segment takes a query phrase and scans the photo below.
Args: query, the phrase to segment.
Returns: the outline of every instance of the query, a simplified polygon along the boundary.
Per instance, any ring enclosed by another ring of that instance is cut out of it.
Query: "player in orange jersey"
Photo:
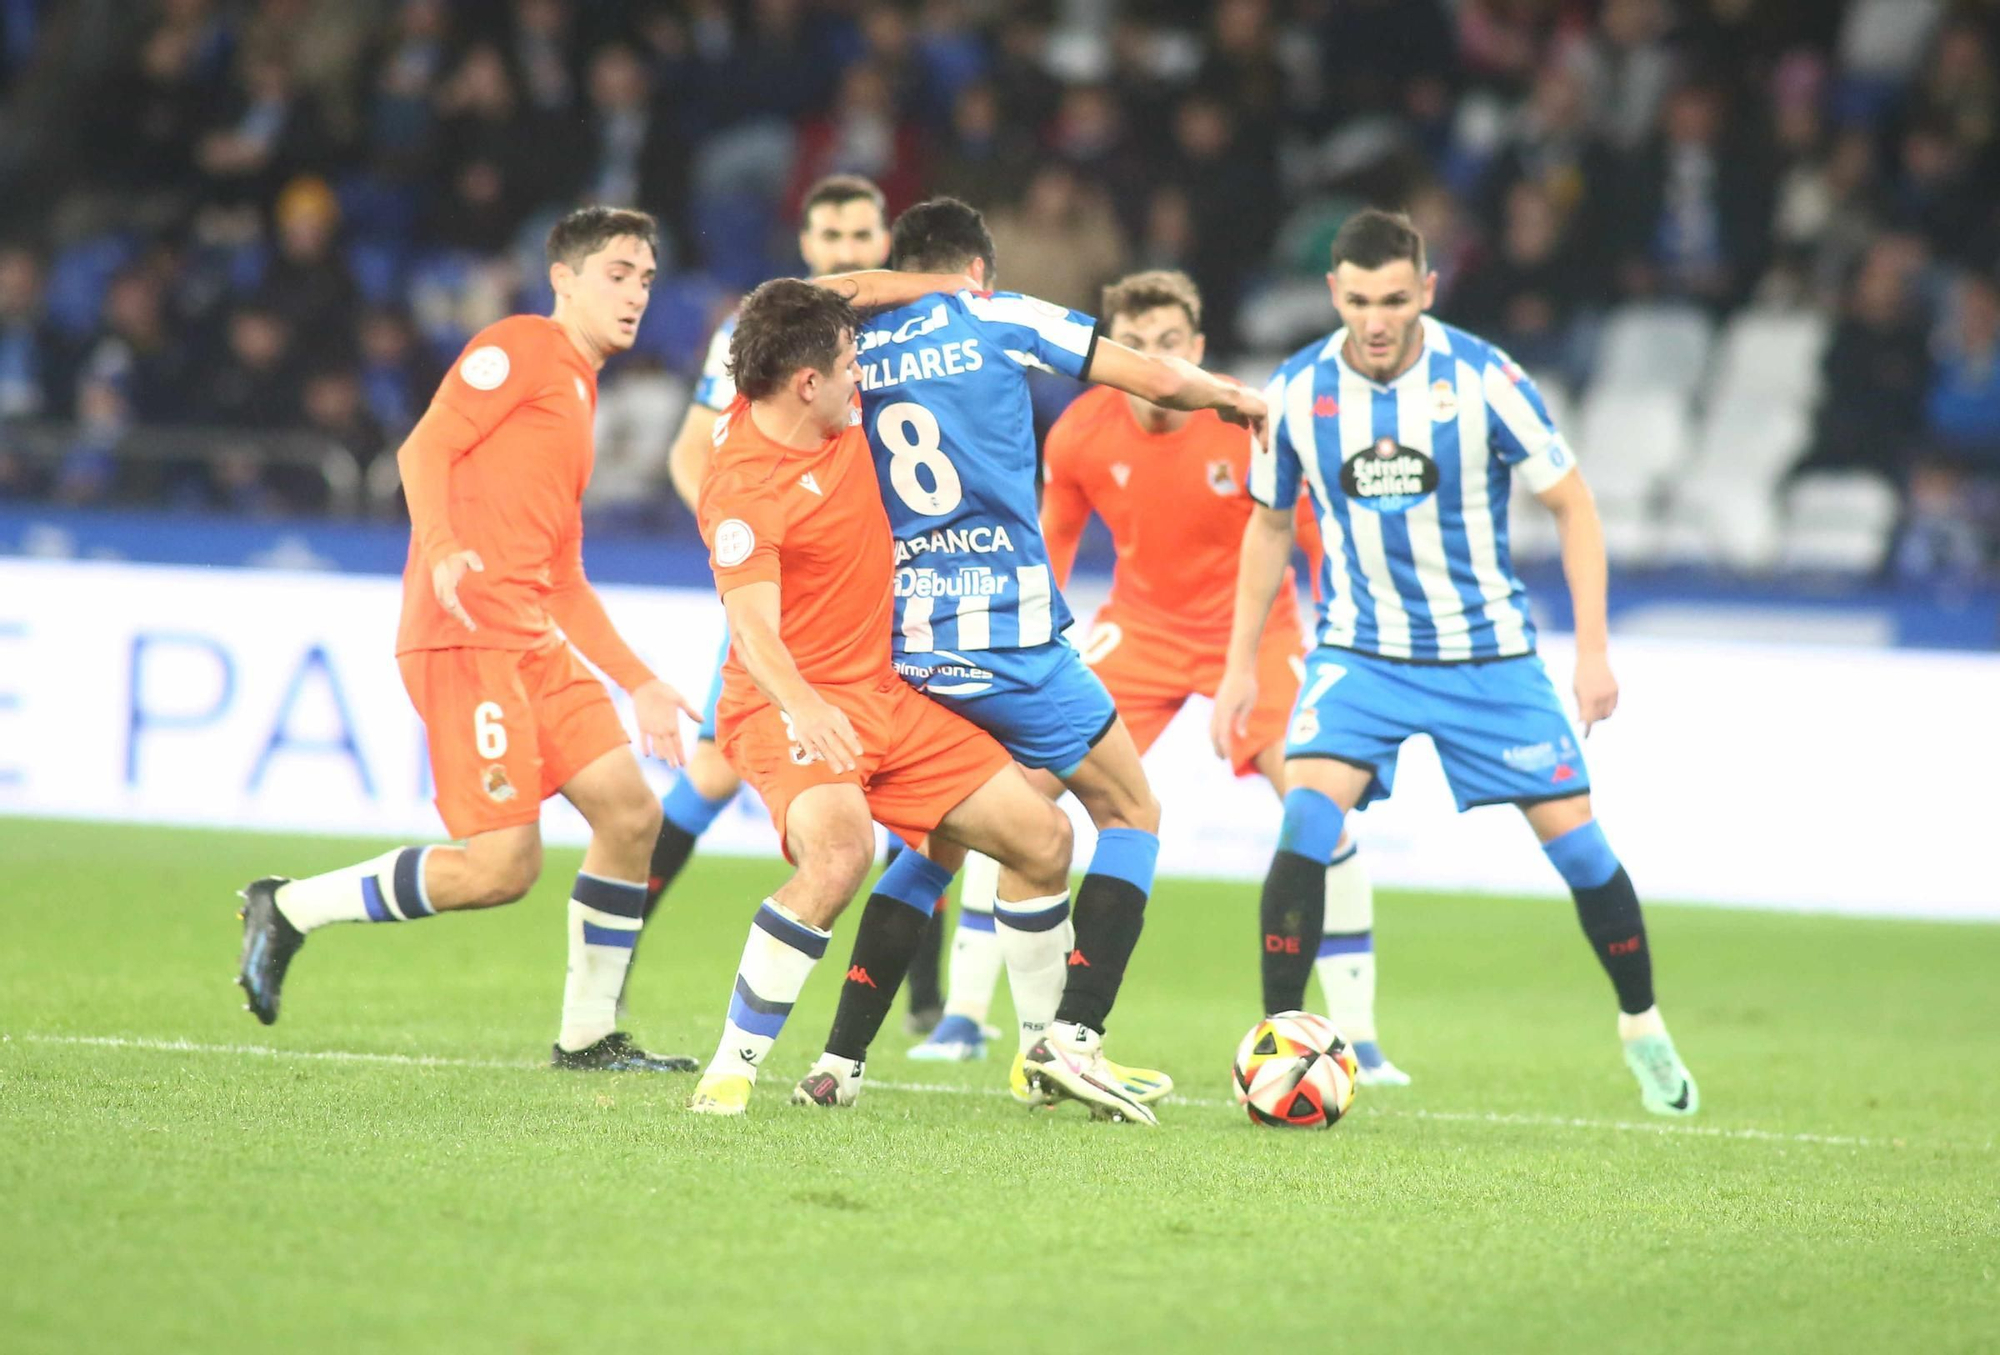
[[[777,280],[760,286],[744,303],[731,344],[730,369],[739,394],[718,428],[718,445],[700,497],[700,519],[733,637],[717,714],[719,744],[731,764],[762,796],[796,872],[756,912],[735,980],[723,1035],[689,1105],[700,1114],[743,1114],[760,1066],[873,859],[873,818],[913,847],[929,836],[987,853],[1029,882],[1037,897],[1020,906],[1055,929],[1068,917],[1069,826],[992,737],[910,688],[892,665],[894,546],[868,443],[858,422],[855,312],[837,296],[801,281]],[[796,1104],[850,1105],[860,1091],[863,1052],[902,979],[909,952],[950,874],[929,862],[906,899],[877,893],[868,902],[848,977],[881,997],[850,1029],[840,1029],[792,1096]],[[1153,1114],[1116,1087],[1072,1092],[1100,1113],[1152,1123]],[[966,282],[911,272],[907,301]]]
[[[1247,489],[1252,436],[1209,412],[1181,413],[1102,387],[1085,392],[1058,419],[1046,439],[1042,524],[1058,586],[1066,584],[1084,526],[1093,511],[1109,526],[1117,555],[1110,598],[1093,621],[1082,655],[1105,685],[1141,753],[1153,744],[1190,695],[1214,696],[1226,666],[1241,538],[1254,506]],[[1327,874],[1327,911],[1317,967],[1330,1015],[1355,1046],[1366,1082],[1401,1085],[1409,1079],[1381,1054],[1374,1022],[1373,891],[1349,839],[1344,836]],[[1260,772],[1283,797],[1283,736],[1299,686],[1306,646],[1299,619],[1295,580],[1288,570],[1264,629],[1258,664],[1259,700],[1229,752],[1237,776]],[[1204,355],[1200,294],[1189,277],[1177,271],[1135,273],[1105,289],[1101,311],[1111,339],[1140,352],[1174,355],[1199,363]],[[1309,556],[1316,554],[1318,537],[1308,509],[1301,513]]]
[[[693,1058],[650,1056],[614,1027],[617,997],[640,925],[648,860],[661,815],[607,692],[576,655],[578,650],[630,693],[644,748],[675,767],[683,762],[679,714],[697,715],[676,690],[656,677],[618,635],[582,570],[580,502],[591,472],[598,370],[608,357],[632,347],[655,274],[656,223],[645,213],[590,207],[568,214],[549,232],[547,254],[556,303],[552,316],[513,316],[473,337],[397,456],[413,523],[397,649],[404,684],[426,726],[438,808],[448,830],[465,845],[403,848],[349,869],[298,880],[272,875],[246,887],[240,983],[260,1021],[275,1022],[287,966],[312,930],[335,922],[400,922],[521,899],[541,872],[540,802],[559,791],[580,810],[593,832],[568,910],[569,966],[553,1066],[574,1069],[694,1071]]]

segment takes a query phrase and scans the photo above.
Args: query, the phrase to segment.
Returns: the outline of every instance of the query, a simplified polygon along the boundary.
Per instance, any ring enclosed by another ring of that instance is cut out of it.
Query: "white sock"
[[[434,915],[423,886],[424,859],[431,848],[402,847],[360,864],[280,885],[275,896],[279,911],[300,932],[310,932],[328,924],[342,922],[402,922]]]
[[[559,1044],[564,1050],[581,1050],[614,1032],[617,1004],[643,922],[646,882],[617,881],[581,872],[577,875],[568,907],[568,961]]]
[[[1014,1005],[1020,1025],[1020,1049],[1025,1053],[1045,1032],[1053,1020],[1066,984],[1067,961],[1074,939],[1067,894],[1013,902],[996,901],[995,916],[997,946],[1005,962]]]
[[[1000,865],[991,858],[975,853],[968,855],[961,876],[960,910],[948,964],[945,1015],[963,1015],[981,1025],[986,1021],[1003,962],[993,919]]]
[[[1375,1016],[1376,967],[1372,941],[1373,907],[1372,884],[1358,858],[1358,850],[1350,846],[1344,855],[1338,853],[1326,873],[1326,898],[1322,938],[1315,968],[1332,1022],[1349,1042],[1377,1040]]]
[[[722,1037],[707,1074],[740,1075],[755,1079],[759,1064],[772,1047],[816,962],[824,955],[831,933],[806,924],[774,900],[766,898],[755,915],[738,970]]]
[[[1666,1034],[1666,1028],[1658,1007],[1654,1005],[1643,1012],[1635,1014],[1619,1013],[1618,1030],[1621,1041],[1629,1041],[1648,1036]]]

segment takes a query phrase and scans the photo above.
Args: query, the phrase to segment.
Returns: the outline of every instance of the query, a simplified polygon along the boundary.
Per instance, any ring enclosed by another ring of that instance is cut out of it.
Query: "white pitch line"
[[[1473,1123],[1503,1126],[1700,1137],[1727,1140],[1839,1147],[1882,1148],[1910,1146],[1901,1142],[1870,1138],[1664,1122],[1652,1123],[1492,1112],[1456,1112],[1382,1106],[1371,1102],[1367,1114],[1450,1123]],[[255,1044],[209,1044],[180,1039],[26,1033],[0,1036],[0,1045],[15,1040],[25,1043],[411,1067],[517,1071],[545,1066],[539,1063],[339,1050],[295,1050]],[[1007,1090],[1001,1087],[868,1080],[868,1089],[901,1093],[985,1096],[1007,1096]],[[1234,1109],[1234,1102],[1175,1094],[1167,1102],[1207,1109]],[[1977,1145],[1955,1144],[1914,1145],[1991,1151],[1993,1143]]]

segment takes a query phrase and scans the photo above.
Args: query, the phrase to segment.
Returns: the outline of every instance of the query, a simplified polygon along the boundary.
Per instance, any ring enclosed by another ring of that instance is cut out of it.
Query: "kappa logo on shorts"
[[[487,765],[482,772],[482,787],[486,795],[495,802],[502,803],[514,799],[517,793],[511,783],[504,766],[496,763]]]
[[[1294,744],[1306,744],[1316,738],[1320,730],[1316,708],[1307,708],[1297,712],[1292,721],[1288,734],[1288,741]]]
[[[497,345],[484,345],[466,356],[459,368],[460,375],[466,384],[479,391],[491,391],[496,389],[506,380],[512,364],[506,351]]]
[[[714,536],[714,550],[716,562],[719,566],[726,568],[737,566],[747,560],[755,547],[756,539],[754,532],[748,524],[741,519],[731,518],[719,523]]]

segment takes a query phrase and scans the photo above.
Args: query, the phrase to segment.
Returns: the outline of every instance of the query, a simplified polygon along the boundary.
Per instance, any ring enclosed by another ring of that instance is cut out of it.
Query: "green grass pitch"
[[[1561,904],[1384,893],[1377,910],[1385,1041],[1418,1085],[1363,1093],[1330,1134],[1260,1131],[1226,1100],[1227,1058],[1255,1014],[1254,887],[1163,882],[1112,1029],[1116,1054],[1171,1070],[1187,1099],[1164,1107],[1159,1131],[1089,1123],[1076,1108],[1030,1115],[999,1093],[1005,1065],[911,1065],[897,1019],[870,1064],[874,1086],[851,1113],[801,1112],[783,1100],[823,1038],[851,934],[846,923],[790,1024],[747,1120],[717,1123],[682,1111],[693,1078],[589,1077],[546,1070],[563,969],[561,901],[575,854],[551,851],[543,882],[524,904],[488,915],[318,933],[294,965],[281,1024],[267,1031],[238,1008],[233,890],[258,872],[308,873],[357,860],[376,844],[1,820],[0,837],[0,1347],[8,1351],[925,1351],[1189,1350],[1991,1351],[2000,1345],[2000,929],[1656,907],[1649,914],[1665,1010],[1702,1087],[1705,1113],[1691,1125],[1646,1118],[1617,1052],[1609,993]],[[751,907],[784,877],[779,863],[696,859],[641,949],[634,1029],[652,1047],[710,1052]]]

